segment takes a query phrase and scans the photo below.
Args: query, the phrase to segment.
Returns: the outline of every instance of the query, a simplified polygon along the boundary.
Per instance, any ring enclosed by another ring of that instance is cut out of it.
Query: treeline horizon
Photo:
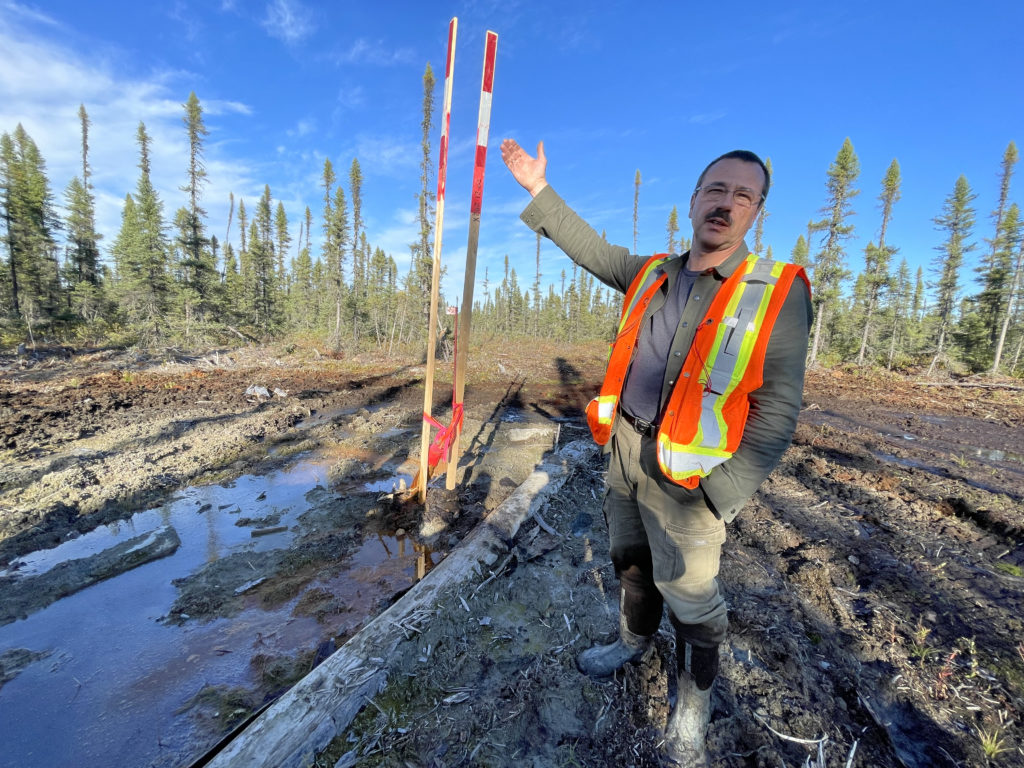
[[[78,111],[81,133],[81,173],[68,182],[59,213],[41,152],[21,124],[0,136],[0,214],[4,235],[0,290],[0,343],[4,345],[52,343],[196,347],[236,339],[262,343],[301,334],[337,351],[406,349],[426,343],[435,201],[431,152],[435,80],[429,64],[424,71],[417,241],[409,244],[410,267],[401,275],[394,256],[373,244],[362,217],[362,170],[354,157],[343,184],[328,158],[319,176],[322,207],[316,214],[307,206],[296,223],[266,185],[258,201],[231,198],[224,243],[212,234],[202,202],[205,182],[203,109],[194,91],[182,106],[189,151],[182,163],[185,203],[169,216],[150,178],[151,140],[142,121],[136,130],[139,176],[134,190],[126,190],[118,232],[97,233],[89,151],[89,116],[83,104]],[[785,259],[808,267],[816,316],[808,351],[809,365],[851,363],[903,370],[1022,373],[1024,336],[1024,221],[1009,193],[1018,150],[1011,141],[1002,157],[999,202],[992,215],[991,237],[979,237],[975,195],[962,175],[931,222],[944,236],[927,274],[921,265],[914,272],[885,235],[902,185],[898,160],[893,160],[880,184],[881,220],[877,239],[864,248],[865,269],[855,276],[848,271],[845,245],[855,233],[850,218],[861,169],[851,141],[846,139],[827,171],[822,219],[810,221]],[[515,338],[543,337],[572,342],[613,337],[622,299],[575,265],[542,291],[538,235],[534,280],[527,287],[505,256],[503,275],[484,275],[482,295],[473,303],[474,330]],[[674,206],[665,225],[668,252],[687,250]],[[762,240],[767,210],[761,210],[753,231],[752,250],[779,259]],[[634,195],[634,247],[636,251],[640,175],[637,170]],[[965,276],[965,256],[979,254],[973,282]],[[316,254],[311,241],[315,226],[321,238]],[[109,260],[101,257],[100,242],[109,242]],[[452,320],[441,311],[437,322],[450,328]]]

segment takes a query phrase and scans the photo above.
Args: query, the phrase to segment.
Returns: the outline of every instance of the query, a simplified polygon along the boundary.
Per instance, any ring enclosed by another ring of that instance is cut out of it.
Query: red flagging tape
[[[428,463],[430,468],[435,468],[442,458],[446,457],[449,453],[455,437],[461,429],[463,418],[463,403],[454,403],[451,422],[447,427],[432,417],[424,412],[423,419],[440,430],[428,449]]]

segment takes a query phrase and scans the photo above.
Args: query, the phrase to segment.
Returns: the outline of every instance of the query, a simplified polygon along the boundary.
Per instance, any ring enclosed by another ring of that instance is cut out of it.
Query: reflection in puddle
[[[362,412],[373,414],[389,406],[386,401],[372,405],[362,405],[316,411],[300,421],[294,426],[298,429],[304,429],[331,422]]]
[[[185,551],[198,543],[205,556],[201,561],[185,552],[174,555],[177,571],[183,566],[194,567],[214,560],[236,547],[245,545],[256,551],[278,548],[290,541],[291,533],[281,533],[253,540],[251,527],[236,525],[242,517],[253,521],[279,516],[277,525],[292,526],[298,516],[309,507],[304,494],[325,482],[330,461],[305,458],[287,469],[264,475],[247,475],[225,484],[190,488],[174,496],[163,505],[138,513],[127,519],[110,523],[53,548],[29,554],[13,561],[9,569],[23,575],[43,573],[59,563],[96,554],[126,540],[168,525],[177,530]]]
[[[880,451],[871,451],[872,455],[879,460],[904,467],[918,469],[944,477],[949,477],[950,473],[946,468],[909,458],[897,456]],[[993,484],[988,483],[975,477],[965,476],[957,476],[958,479],[970,486],[992,493],[999,493],[1003,492],[1000,488]],[[997,450],[995,453],[1004,453]]]
[[[390,493],[405,490],[411,487],[413,476],[412,474],[400,474],[365,483],[360,486],[363,491],[369,493]]]
[[[935,473],[942,472],[938,467],[904,457],[900,457],[880,451],[871,451],[872,455],[876,458],[882,461],[904,467],[921,469]]]
[[[29,665],[0,689],[0,718],[5,732],[0,768],[73,765],[77,768],[100,768],[112,765],[157,766],[186,764],[204,750],[203,734],[197,734],[185,706],[204,685],[255,688],[250,661],[254,654],[287,655],[317,647],[327,633],[352,634],[395,594],[409,588],[441,558],[403,536],[369,536],[353,556],[349,571],[309,586],[330,590],[346,608],[337,623],[321,624],[313,617],[292,615],[303,594],[269,611],[253,597],[249,606],[235,617],[178,625],[161,622],[179,594],[172,583],[229,554],[266,551],[290,546],[300,516],[323,494],[328,470],[337,459],[326,452],[299,458],[287,468],[266,475],[241,477],[229,483],[186,489],[161,506],[102,527],[53,548],[22,557],[7,570],[20,576],[42,573],[62,562],[95,554],[128,539],[168,525],[176,529],[182,544],[173,555],[135,568],[62,599],[20,621],[0,627],[0,654],[19,647],[52,654]],[[275,518],[279,532],[253,538],[254,527],[235,524],[244,517],[257,522]],[[263,575],[253,571],[254,583]]]
[[[364,541],[362,545],[352,558],[352,565],[364,567],[352,570],[359,578],[376,577],[384,573],[399,570],[409,576],[414,576],[414,581],[403,586],[407,587],[422,578],[436,565],[441,555],[403,535],[390,536],[378,535],[369,535]],[[415,572],[411,574],[412,560],[415,560]]]
[[[975,448],[973,455],[984,460],[995,461],[1011,461],[1019,463],[1024,463],[1024,455],[1006,451],[993,449]]]

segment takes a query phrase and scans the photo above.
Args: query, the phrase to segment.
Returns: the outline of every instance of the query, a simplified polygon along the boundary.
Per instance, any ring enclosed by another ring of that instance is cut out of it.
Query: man
[[[611,287],[625,293],[623,314],[601,393],[587,409],[592,434],[610,455],[604,510],[609,532],[610,555],[620,582],[620,633],[616,642],[584,651],[576,662],[590,676],[606,676],[644,654],[658,628],[665,602],[676,634],[678,698],[665,732],[665,755],[678,766],[707,766],[706,733],[710,718],[710,693],[727,627],[726,607],[717,579],[726,523],[731,521],[777,463],[790,443],[800,406],[811,311],[809,288],[803,269],[750,255],[743,239],[762,207],[770,185],[768,170],[754,153],[737,150],[713,160],[699,177],[688,208],[694,235],[689,253],[643,258],[605,241],[563,202],[547,182],[543,141],[533,158],[512,139],[501,143],[502,158],[515,178],[534,198],[520,216],[529,227],[553,240],[571,259]]]

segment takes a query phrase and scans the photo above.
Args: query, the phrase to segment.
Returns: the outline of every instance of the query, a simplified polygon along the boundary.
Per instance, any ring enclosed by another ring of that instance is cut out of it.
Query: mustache
[[[731,216],[729,211],[721,208],[718,208],[706,215],[705,222],[715,218],[723,220],[728,225],[732,224]]]

